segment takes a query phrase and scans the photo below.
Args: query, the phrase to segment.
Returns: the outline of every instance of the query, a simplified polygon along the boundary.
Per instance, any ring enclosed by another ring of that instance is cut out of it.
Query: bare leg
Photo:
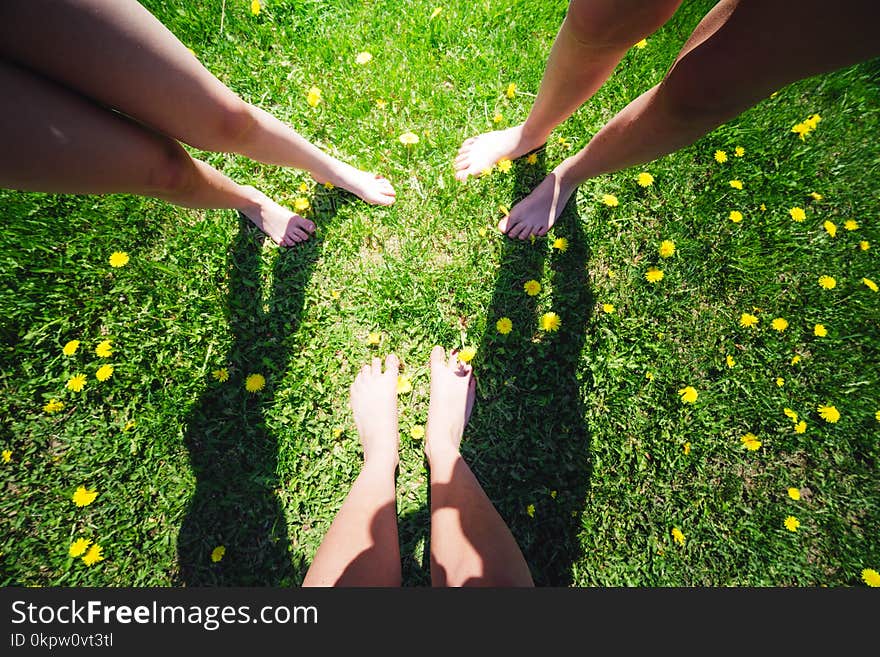
[[[864,61],[880,54],[875,28],[880,18],[880,7],[870,0],[844,0],[833,5],[815,0],[804,0],[793,13],[790,4],[779,0],[721,0],[699,24],[663,81],[631,102],[593,137],[585,148],[563,162],[499,224],[499,230],[519,239],[548,232],[577,186],[588,178],[648,162],[688,145],[789,83]]]
[[[431,389],[425,448],[430,470],[431,500],[431,565],[432,583],[437,586],[533,586],[533,581],[525,560],[509,529],[492,504],[459,452],[459,445],[474,402],[475,386],[470,366],[459,363],[454,352],[447,359],[443,348],[438,346],[431,352]]]
[[[363,367],[351,388],[351,404],[360,439],[364,450],[364,466],[325,536],[305,577],[303,586],[399,586],[401,582],[401,568],[396,514],[395,473],[398,462],[398,419],[396,390],[399,362],[396,356],[392,354],[386,357],[384,374],[380,359],[374,357],[372,364]]]
[[[315,179],[347,189],[370,203],[388,205],[394,202],[394,187],[382,177],[352,167],[324,153],[272,115],[243,101],[208,71],[169,30],[135,0],[29,0],[25,2],[0,3],[0,56],[45,75],[100,103],[123,112],[159,132],[202,150],[235,152],[269,164],[307,169]]]
[[[237,209],[242,212],[280,244],[288,245],[305,240],[315,227],[313,223],[285,209],[254,188],[237,184],[205,163],[194,159],[174,140],[157,134],[125,117],[101,107],[55,83],[0,60],[0,87],[14,102],[0,102],[0,186],[31,191],[92,194],[127,193],[156,197],[184,207]]]
[[[502,158],[515,159],[544,144],[551,131],[581,106],[605,81],[631,46],[663,25],[680,5],[681,0],[571,0],[568,12],[557,35],[549,56],[538,94],[528,117],[523,124],[469,138],[463,144],[455,161],[456,179],[463,181],[469,176],[476,176]]]

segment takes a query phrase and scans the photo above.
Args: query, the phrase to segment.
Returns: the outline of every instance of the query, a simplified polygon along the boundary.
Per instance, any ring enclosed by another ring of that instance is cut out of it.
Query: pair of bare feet
[[[568,177],[568,162],[564,161],[539,184],[529,195],[516,205],[498,224],[498,229],[509,237],[524,240],[532,236],[540,237],[546,234],[555,223],[577,186]],[[454,162],[455,178],[463,183],[471,176],[477,177],[504,158],[514,160],[541,147],[546,142],[547,134],[533,134],[523,124],[503,130],[489,132],[465,140]]]
[[[245,200],[244,204],[238,209],[278,245],[288,247],[306,240],[315,232],[316,227],[313,222],[283,207],[261,192],[250,186],[241,186],[242,196]],[[392,205],[395,200],[395,191],[391,183],[383,176],[360,170],[335,159],[326,176],[311,175],[320,184],[328,184],[345,189],[368,203],[375,205]]]
[[[397,386],[399,360],[395,354],[389,354],[385,360],[385,372],[379,357],[361,369],[351,387],[350,399],[355,421],[364,453],[365,462],[386,464],[393,469],[398,464],[399,436],[397,399]],[[475,395],[475,383],[471,366],[460,362],[454,350],[447,356],[443,347],[435,346],[430,355],[430,399],[424,449],[429,462],[439,455],[457,454],[465,428],[473,406]]]

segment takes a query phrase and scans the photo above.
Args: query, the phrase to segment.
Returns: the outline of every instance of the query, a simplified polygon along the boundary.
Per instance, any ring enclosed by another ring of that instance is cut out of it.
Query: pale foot
[[[429,461],[442,454],[457,454],[465,428],[473,407],[475,395],[475,382],[471,366],[460,362],[455,351],[450,352],[448,359],[442,346],[435,346],[431,352],[430,361],[431,375],[429,408],[425,444],[425,451]]]
[[[289,246],[307,240],[317,227],[313,222],[298,215],[278,204],[261,192],[250,186],[242,186],[246,202],[237,209],[249,219],[279,246]]]
[[[484,171],[490,168],[502,158],[513,160],[541,146],[546,140],[546,135],[540,137],[526,134],[523,124],[506,129],[485,133],[465,140],[459,150],[454,162],[455,174],[456,179],[463,182],[470,176],[479,176]]]
[[[366,202],[375,205],[391,205],[395,202],[396,193],[391,183],[384,176],[360,170],[336,159],[326,176],[313,173],[312,177],[320,184],[330,183],[335,186],[340,187],[354,194]]]
[[[385,373],[382,372],[382,361],[378,358],[373,358],[371,365],[364,365],[351,387],[350,400],[355,422],[363,449],[365,462],[376,462],[396,466],[398,462],[399,439],[398,433],[397,385],[399,361],[396,355],[390,353],[385,360]]]
[[[577,189],[577,185],[565,182],[558,168],[552,172],[525,198],[514,206],[508,215],[498,223],[498,229],[509,237],[524,240],[533,235],[539,237],[545,235],[555,223],[572,194]]]

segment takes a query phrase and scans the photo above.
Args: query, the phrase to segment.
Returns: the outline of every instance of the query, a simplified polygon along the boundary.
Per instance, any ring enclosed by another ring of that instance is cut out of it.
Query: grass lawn
[[[521,546],[538,584],[569,586],[864,586],[862,570],[880,568],[880,296],[863,279],[880,283],[880,66],[877,60],[791,85],[677,154],[583,184],[549,237],[519,244],[497,233],[497,219],[629,101],[661,79],[690,31],[713,2],[689,2],[642,48],[633,48],[597,94],[555,132],[538,158],[463,184],[453,179],[452,161],[463,138],[526,118],[567,3],[506,0],[439,3],[434,0],[267,0],[256,17],[245,0],[143,2],[226,84],[344,161],[388,176],[399,198],[390,208],[372,207],[337,189],[319,187],[305,174],[226,154],[198,154],[239,182],[252,184],[290,207],[303,196],[320,231],[309,243],[281,251],[231,211],[196,211],[131,196],[84,197],[0,191],[4,228],[0,237],[0,450],[0,584],[81,586],[298,585],[361,465],[360,449],[348,404],[348,389],[359,367],[375,354],[398,353],[412,389],[399,397],[402,451],[397,492],[405,586],[429,585],[427,473],[418,432],[426,420],[431,346],[476,347],[477,403],[462,446],[465,456]],[[80,537],[101,545],[103,560],[88,566],[68,549]],[[539,330],[539,317],[552,310],[562,319],[557,332]],[[822,120],[802,139],[790,129],[816,113]],[[80,485],[98,494],[86,507],[71,500]],[[248,393],[244,380],[258,372],[266,387]],[[76,373],[88,379],[79,393],[65,387]],[[108,264],[116,250],[131,256],[122,268]],[[836,407],[839,421],[825,421],[818,406]],[[305,102],[313,85],[322,91],[316,108]],[[420,142],[406,147],[397,137],[410,130]],[[113,353],[99,358],[94,348],[109,339]],[[658,254],[663,240],[675,242],[671,258]],[[502,316],[513,321],[509,335],[495,329]],[[541,283],[538,295],[523,292],[528,279]],[[95,373],[109,363],[114,372],[102,383]],[[651,266],[664,272],[661,281],[645,280]],[[698,393],[691,403],[678,393],[689,385]],[[744,312],[758,318],[751,328],[739,324]],[[650,187],[637,184],[641,171],[654,176]],[[81,343],[71,356],[61,351],[71,339]],[[366,65],[354,62],[362,50],[374,55]]]

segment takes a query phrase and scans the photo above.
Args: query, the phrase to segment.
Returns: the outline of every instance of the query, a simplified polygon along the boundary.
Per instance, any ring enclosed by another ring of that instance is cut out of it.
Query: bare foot
[[[528,196],[514,206],[510,213],[498,223],[498,229],[509,237],[524,240],[533,235],[544,236],[554,224],[577,186],[564,181],[564,176],[560,175],[556,169],[546,177]]]
[[[464,429],[472,411],[475,395],[475,383],[471,366],[460,362],[455,351],[451,351],[447,359],[443,346],[435,346],[431,353],[430,362],[431,372],[430,397],[425,446],[425,451],[430,461],[439,453],[458,453]]]
[[[397,386],[399,361],[396,355],[390,353],[385,360],[385,373],[382,372],[382,364],[379,358],[373,358],[371,365],[364,365],[350,388],[350,401],[360,440],[363,447],[365,462],[369,461],[397,465],[399,444],[398,429]]]
[[[279,246],[289,246],[307,240],[316,228],[314,223],[294,213],[280,205],[258,190],[250,186],[242,186],[247,201],[243,206],[237,209],[247,217]]]
[[[396,193],[391,183],[383,176],[360,170],[336,159],[326,177],[313,173],[312,177],[320,184],[330,183],[349,191],[368,203],[376,205],[391,205],[395,202]]]
[[[545,143],[546,135],[540,137],[527,135],[524,130],[524,124],[502,130],[488,132],[465,140],[459,150],[454,162],[455,174],[456,179],[463,182],[470,176],[478,176],[485,170],[490,168],[502,158],[515,159],[531,151]]]

